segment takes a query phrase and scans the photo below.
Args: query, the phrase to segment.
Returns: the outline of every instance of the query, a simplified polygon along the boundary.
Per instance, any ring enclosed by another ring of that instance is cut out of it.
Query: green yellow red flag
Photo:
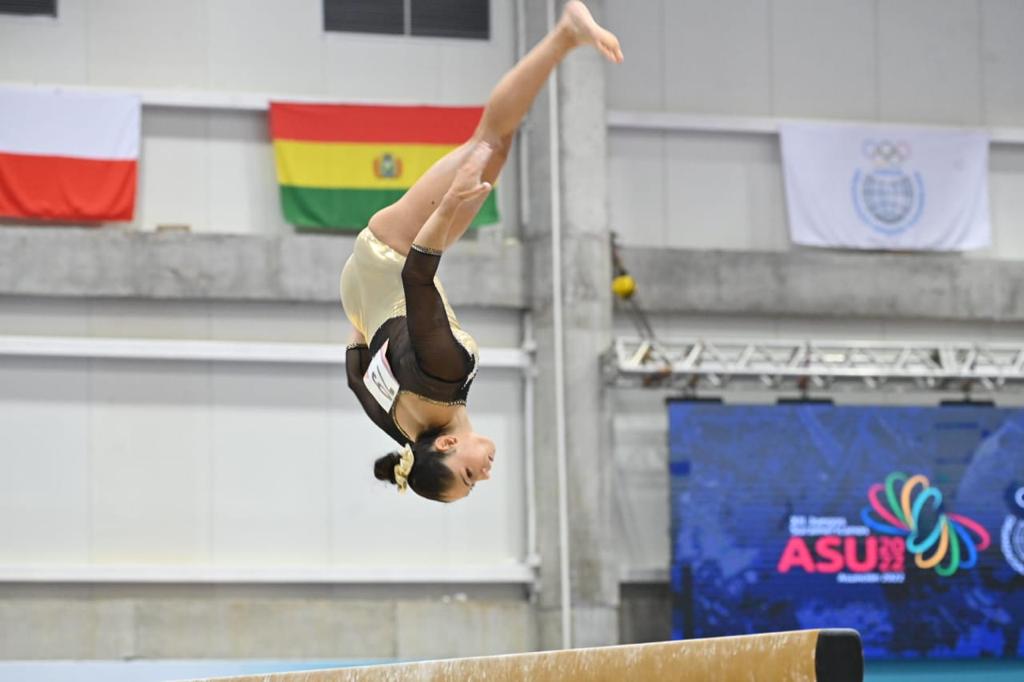
[[[376,211],[394,202],[437,160],[469,139],[474,131],[483,111],[480,107],[383,106],[271,102],[270,121],[277,175],[285,219],[300,229],[362,229]],[[474,226],[498,222],[496,195],[492,192],[474,221]]]

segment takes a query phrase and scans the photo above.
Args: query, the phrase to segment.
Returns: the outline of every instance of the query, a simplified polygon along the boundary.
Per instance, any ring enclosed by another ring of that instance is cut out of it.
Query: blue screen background
[[[1014,492],[1024,484],[1024,410],[976,406],[912,407],[839,407],[828,404],[741,406],[702,402],[669,402],[672,544],[673,631],[676,638],[704,637],[817,627],[853,627],[860,631],[868,659],[1024,657],[1024,576],[1014,570],[1002,552],[1000,530],[1007,523],[1024,524],[1024,509],[1015,505]],[[913,555],[907,553],[903,584],[842,584],[831,574],[776,571],[779,559],[790,537],[789,520],[792,515],[846,517],[851,525],[861,525],[869,487],[895,471],[925,475],[943,495],[941,511],[962,514],[981,524],[991,536],[991,546],[979,553],[976,566],[945,577],[915,565]]]

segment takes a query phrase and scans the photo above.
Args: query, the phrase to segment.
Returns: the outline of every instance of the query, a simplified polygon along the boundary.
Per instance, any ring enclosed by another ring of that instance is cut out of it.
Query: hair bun
[[[374,466],[374,474],[376,479],[396,484],[394,467],[400,463],[400,453],[392,452],[376,460]]]

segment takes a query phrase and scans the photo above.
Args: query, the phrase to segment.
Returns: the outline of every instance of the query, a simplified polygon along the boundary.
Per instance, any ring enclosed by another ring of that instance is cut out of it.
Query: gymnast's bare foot
[[[623,62],[623,54],[616,36],[596,23],[587,7],[579,0],[572,0],[566,4],[559,24],[569,31],[576,45],[591,44],[611,62],[618,63]]]

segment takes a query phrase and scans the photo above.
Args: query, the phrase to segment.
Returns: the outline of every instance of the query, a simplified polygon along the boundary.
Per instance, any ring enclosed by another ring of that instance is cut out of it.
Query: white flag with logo
[[[780,126],[782,157],[791,236],[796,244],[824,247],[901,250],[968,250],[991,246],[988,187],[988,135],[972,131],[932,131],[909,128],[831,124],[792,123]]]

